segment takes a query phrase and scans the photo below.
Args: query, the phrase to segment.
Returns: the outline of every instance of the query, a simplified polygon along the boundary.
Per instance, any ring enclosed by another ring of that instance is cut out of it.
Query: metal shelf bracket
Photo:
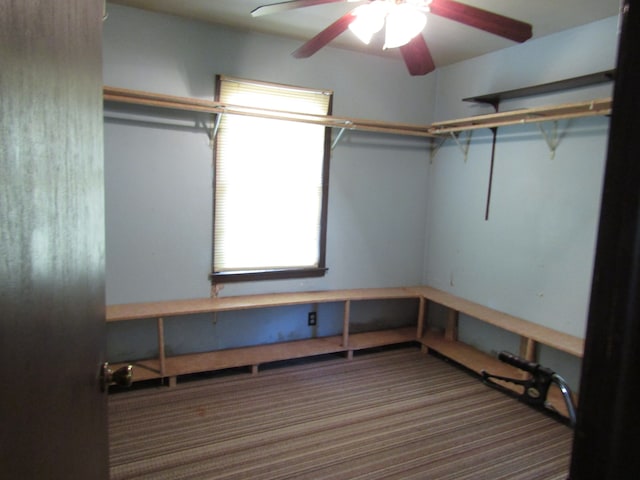
[[[542,123],[537,124],[540,131],[542,135],[545,140],[550,151],[550,157],[552,161],[555,157],[555,153],[562,139],[565,135],[568,129],[571,120],[568,120],[566,125],[562,132],[559,132],[558,124],[558,120],[554,120],[552,123],[552,127],[550,133],[546,130]]]
[[[462,144],[459,137],[463,135],[463,132],[458,132],[456,135],[454,132],[450,132],[451,138],[455,141],[462,153],[464,158],[464,162],[466,163],[471,140],[473,132],[473,130],[467,130],[465,134],[466,138]]]
[[[333,151],[339,142],[343,135],[347,127],[342,127],[337,134],[331,145],[331,150]]]
[[[461,142],[460,138],[463,134],[463,132],[456,132],[450,131],[448,136],[439,137],[437,141],[433,136],[431,140],[430,163],[432,163],[441,147],[445,144],[448,138],[452,138],[462,153],[464,160],[466,164],[469,149],[473,132],[472,130],[468,130],[464,131],[464,138]]]
[[[213,148],[216,139],[223,113],[217,113],[213,114],[215,118],[211,132],[209,135],[210,142],[210,146]]]
[[[443,146],[447,139],[447,137],[432,137],[430,140],[430,146],[431,144],[430,153],[430,164],[432,164],[436,157],[438,152],[442,146]]]

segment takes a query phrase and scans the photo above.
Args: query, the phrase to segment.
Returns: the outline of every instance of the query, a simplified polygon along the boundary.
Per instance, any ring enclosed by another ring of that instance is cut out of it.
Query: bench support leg
[[[537,343],[533,340],[529,338],[525,337],[521,337],[520,346],[520,356],[530,362],[536,362],[537,356]]]
[[[344,347],[348,347],[349,337],[349,331],[350,309],[351,304],[350,300],[346,300],[344,306],[343,320],[342,345]]]
[[[417,325],[417,331],[416,336],[417,340],[421,340],[424,334],[424,328],[427,309],[427,302],[425,298],[421,297],[419,301],[419,307]]]
[[[451,341],[458,341],[458,320],[459,316],[458,311],[451,309],[450,308],[449,313],[447,320],[445,331],[445,339]]]

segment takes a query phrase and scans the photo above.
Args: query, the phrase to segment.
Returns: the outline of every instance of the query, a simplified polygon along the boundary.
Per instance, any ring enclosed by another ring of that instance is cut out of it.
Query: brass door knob
[[[133,365],[128,365],[118,368],[114,373],[107,362],[102,364],[100,372],[100,379],[101,391],[106,391],[109,385],[113,383],[121,386],[130,387],[133,380]]]

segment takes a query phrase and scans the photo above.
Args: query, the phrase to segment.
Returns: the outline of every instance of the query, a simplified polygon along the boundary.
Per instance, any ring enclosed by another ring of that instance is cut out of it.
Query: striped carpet
[[[351,362],[341,357],[324,357],[320,360],[261,371],[258,375],[236,374],[177,384],[175,388],[160,387],[109,395],[111,479],[315,479],[456,479],[505,479],[516,480],[567,479],[572,435],[571,429],[486,386],[477,379],[439,359],[409,347],[388,351],[359,354]]]

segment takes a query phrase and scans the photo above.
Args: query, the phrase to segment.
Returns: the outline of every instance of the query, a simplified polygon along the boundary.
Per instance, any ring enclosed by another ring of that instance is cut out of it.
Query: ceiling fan
[[[399,48],[406,65],[411,75],[424,75],[434,70],[435,66],[431,53],[421,33],[426,23],[427,12],[521,43],[532,37],[532,28],[530,24],[475,7],[452,0],[291,0],[257,7],[250,14],[255,17],[300,8],[331,3],[357,2],[362,4],[345,14],[293,52],[295,58],[307,58],[314,54],[346,30],[350,29],[367,44],[373,34],[385,27],[385,48]]]

